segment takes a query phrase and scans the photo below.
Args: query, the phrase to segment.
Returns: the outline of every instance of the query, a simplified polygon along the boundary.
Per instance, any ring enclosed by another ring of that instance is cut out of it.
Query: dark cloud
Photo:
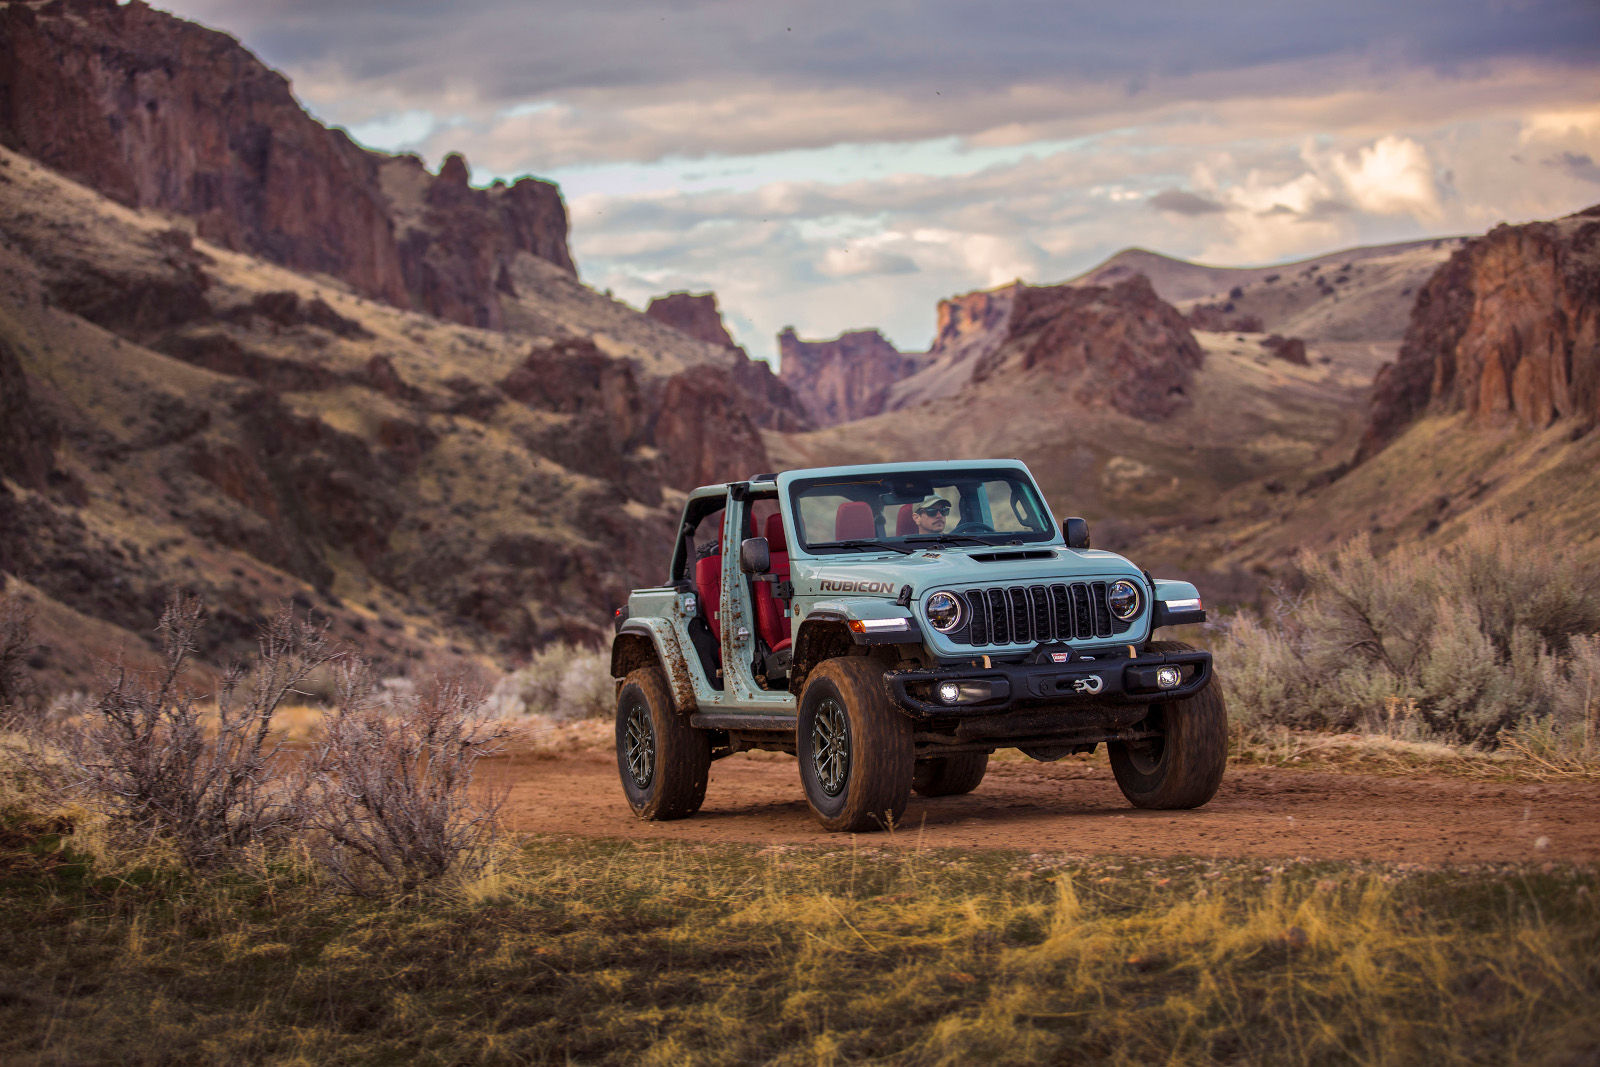
[[[1149,197],[1149,204],[1155,209],[1176,214],[1193,216],[1218,213],[1226,210],[1224,205],[1184,190],[1168,189]]]
[[[1128,0],[1111,6],[1095,0],[1019,0],[978,10],[963,0],[841,5],[833,0],[688,0],[668,6],[656,0],[588,0],[584,4],[488,0],[443,5],[417,0],[276,0],[172,0],[172,10],[237,34],[269,62],[292,70],[336,70],[352,82],[375,80],[425,95],[455,86],[485,101],[517,102],[578,92],[708,82],[782,89],[853,88],[949,99],[998,85],[1031,86],[1111,82],[1147,95],[1155,80],[1339,57],[1400,57],[1382,61],[1451,70],[1497,58],[1524,57],[1592,64],[1600,59],[1600,7],[1591,0],[1412,0],[1360,0],[1314,5],[1248,0],[1222,5],[1176,5],[1164,0]]]
[[[1567,151],[1545,161],[1546,165],[1561,170],[1574,177],[1584,181],[1600,184],[1600,167],[1590,155]]]

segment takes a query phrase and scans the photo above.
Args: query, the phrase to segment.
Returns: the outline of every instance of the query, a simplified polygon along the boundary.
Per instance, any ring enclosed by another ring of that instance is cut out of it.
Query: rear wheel
[[[627,676],[619,693],[615,737],[620,778],[631,809],[641,818],[653,821],[671,820],[695,814],[703,802],[709,774],[710,748],[708,734],[690,726],[673,708],[667,686],[657,667],[638,668]]]
[[[912,785],[915,792],[926,797],[968,794],[982,782],[990,759],[988,753],[971,753],[959,753],[944,757],[933,757],[916,762]]]
[[[911,788],[914,754],[910,722],[896,711],[883,684],[883,665],[867,658],[850,657],[827,660],[810,673],[800,703],[796,740],[801,779],[810,806],[823,827],[831,831],[858,832],[890,826],[903,814]]]
[[[1108,750],[1114,775],[1125,797],[1138,808],[1179,809],[1199,807],[1216,794],[1225,770],[1227,747],[1227,714],[1219,686],[1214,679],[1208,687],[1190,698],[1152,705],[1146,718],[1138,725],[1154,730],[1154,737],[1137,741],[1109,743]],[[1151,642],[1149,651],[1192,651],[1192,646],[1176,642]]]

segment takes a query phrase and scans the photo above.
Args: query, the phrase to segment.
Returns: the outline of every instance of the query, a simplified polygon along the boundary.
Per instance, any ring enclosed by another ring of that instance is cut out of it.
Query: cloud
[[[1600,184],[1600,165],[1588,154],[1567,151],[1546,160],[1545,165],[1559,169],[1582,181]]]
[[[461,3],[294,0],[170,0],[174,11],[229,30],[293,78],[297,93],[326,121],[359,126],[393,112],[424,110],[458,125],[471,144],[435,136],[429,155],[462,146],[497,169],[761,152],[801,146],[956,135],[990,146],[1115,128],[1168,109],[1247,101],[1263,123],[1304,121],[1302,102],[1347,95],[1346,122],[1401,110],[1477,105],[1476,90],[1497,71],[1536,71],[1543,96],[1564,79],[1568,94],[1548,108],[1573,107],[1572,75],[1600,64],[1600,10],[1589,0],[1414,0],[1348,0],[1335,10],[1254,0],[1210,8],[1137,0],[1109,6],[1088,0],[1018,0],[976,13],[959,0],[843,5],[827,0],[687,0],[669,6],[643,0],[598,0],[580,5],[529,4],[519,0],[465,0]],[[1466,100],[1448,104],[1452,87]],[[1503,103],[1520,98],[1500,87]]]
[[[1339,156],[1332,160],[1333,168],[1341,180],[1345,190],[1358,208],[1378,214],[1412,214],[1431,219],[1437,219],[1442,213],[1434,169],[1425,149],[1413,139],[1387,135],[1373,144],[1359,149],[1353,157]]]
[[[1149,197],[1149,204],[1155,209],[1176,214],[1193,216],[1226,211],[1225,206],[1217,202],[1186,191],[1175,189],[1168,189]]]

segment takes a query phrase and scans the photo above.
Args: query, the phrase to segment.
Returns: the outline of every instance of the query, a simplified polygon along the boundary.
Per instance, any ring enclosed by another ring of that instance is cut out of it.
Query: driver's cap
[[[926,498],[914,506],[913,510],[917,512],[926,512],[931,510],[938,505],[944,505],[947,509],[951,506],[951,502],[941,496],[935,494]]]

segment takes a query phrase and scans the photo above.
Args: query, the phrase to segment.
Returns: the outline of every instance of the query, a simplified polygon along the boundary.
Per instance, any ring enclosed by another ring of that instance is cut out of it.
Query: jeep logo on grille
[[[896,591],[893,582],[863,580],[857,581],[850,581],[830,579],[822,579],[819,584],[820,590],[824,592],[892,593]]]

